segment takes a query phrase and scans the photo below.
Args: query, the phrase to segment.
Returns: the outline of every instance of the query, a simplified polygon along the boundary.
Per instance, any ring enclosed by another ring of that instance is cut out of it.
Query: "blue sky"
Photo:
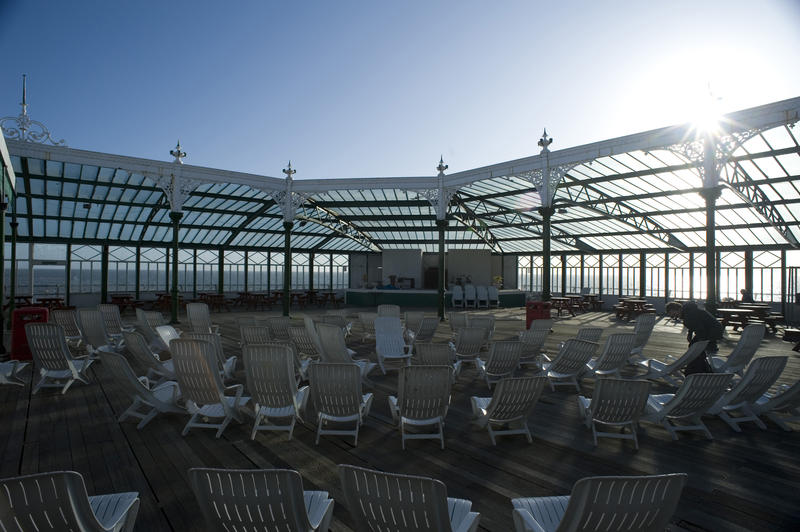
[[[453,172],[538,153],[536,142],[545,126],[560,149],[693,119],[710,83],[724,112],[799,96],[800,1],[551,2],[491,1],[427,2],[57,2],[0,0],[0,117],[19,113],[21,74],[28,73],[29,112],[71,147],[166,160],[178,137],[189,154],[186,163],[277,176],[290,158],[300,178],[432,175],[441,153]]]

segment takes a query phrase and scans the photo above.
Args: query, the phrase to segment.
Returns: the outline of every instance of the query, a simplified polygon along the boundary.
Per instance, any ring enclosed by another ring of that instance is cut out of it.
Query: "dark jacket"
[[[723,327],[715,317],[705,310],[698,308],[696,303],[692,302],[687,302],[683,307],[682,317],[684,325],[688,331],[688,335],[687,339],[691,343],[702,340],[708,340],[715,341],[723,338]]]

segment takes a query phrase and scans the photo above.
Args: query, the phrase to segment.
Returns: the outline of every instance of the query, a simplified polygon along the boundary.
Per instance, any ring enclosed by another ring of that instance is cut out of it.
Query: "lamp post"
[[[438,255],[437,310],[440,321],[444,321],[445,310],[445,234],[448,223],[446,215],[447,213],[447,195],[444,186],[444,171],[448,169],[448,165],[444,164],[442,156],[437,167],[438,175],[439,195],[437,207],[437,215],[436,224],[438,232]]]
[[[290,312],[291,292],[292,261],[291,242],[291,230],[293,226],[294,210],[292,206],[292,177],[296,172],[291,166],[290,160],[286,169],[281,170],[286,175],[287,187],[286,193],[283,199],[285,202],[283,209],[284,220],[283,224],[284,230],[284,260],[283,293],[283,315],[288,317]]]
[[[175,205],[173,201],[172,209],[169,215],[173,225],[173,244],[172,249],[173,253],[172,268],[171,307],[171,323],[175,324],[179,323],[177,318],[179,305],[178,282],[179,229],[179,223],[183,215],[181,206]],[[176,146],[172,151],[168,152],[175,158],[173,162],[178,165],[182,165],[182,158],[186,157],[186,152],[182,151],[179,139]],[[171,183],[173,196],[180,194],[175,176],[173,174]]]
[[[539,191],[542,206],[537,210],[542,217],[542,292],[541,296],[543,301],[549,301],[551,298],[551,286],[550,263],[551,241],[550,237],[551,231],[551,218],[554,213],[554,207],[552,206],[553,194],[550,189],[549,174],[549,145],[553,142],[552,138],[548,136],[545,128],[542,135],[537,144],[542,148],[541,153],[545,158],[545,163],[542,173],[542,184]]]

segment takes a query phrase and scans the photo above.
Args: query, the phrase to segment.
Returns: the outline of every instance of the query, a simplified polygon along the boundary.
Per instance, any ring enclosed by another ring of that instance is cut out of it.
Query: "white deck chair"
[[[538,401],[546,381],[546,377],[526,377],[522,378],[509,378],[501,380],[497,385],[491,398],[471,396],[472,411],[475,418],[474,424],[487,428],[492,444],[496,445],[495,436],[521,434],[525,435],[529,443],[533,442],[527,422],[530,413]]]
[[[316,351],[322,356],[324,353],[325,349],[320,340],[317,328],[317,324],[309,315],[303,316],[304,326],[314,346]]]
[[[107,334],[113,338],[118,339],[120,338],[123,331],[128,331],[133,330],[132,326],[125,325],[122,321],[120,311],[118,306],[113,304],[99,304],[97,309],[102,316],[103,321]]]
[[[147,378],[137,378],[124,356],[102,347],[99,351],[99,356],[104,368],[108,369],[116,382],[133,402],[117,419],[120,423],[130,416],[141,420],[137,425],[137,429],[141,429],[149,423],[158,413],[186,413],[185,409],[179,406],[177,402],[180,397],[180,390],[177,382],[171,381],[151,385]]]
[[[735,373],[741,376],[745,368],[753,358],[756,352],[760,346],[765,334],[766,328],[765,324],[749,324],[742,329],[740,338],[730,354],[726,357],[712,356],[709,361],[714,372],[719,373]]]
[[[172,340],[180,338],[180,332],[170,325],[164,325],[160,326],[157,326],[155,330],[161,339],[163,343],[169,347]]]
[[[137,323],[145,324],[145,323],[154,329],[159,326],[168,324],[163,315],[158,311],[146,311],[137,307],[135,310]]]
[[[630,333],[617,333],[612,334],[607,337],[601,354],[587,363],[589,375],[583,375],[590,377],[604,377],[613,376],[619,378],[621,377],[620,371],[628,362],[630,352],[635,342],[635,335]]]
[[[476,308],[477,304],[477,293],[475,285],[471,284],[466,284],[464,287],[464,308]]]
[[[472,315],[468,317],[468,328],[481,328],[485,330],[484,343],[484,347],[488,347],[493,337],[495,328],[495,319],[493,315],[486,315],[478,316]]]
[[[450,288],[451,294],[451,306],[454,308],[464,308],[464,295],[463,288],[459,285],[455,285]]]
[[[428,342],[433,339],[438,328],[439,322],[439,317],[423,317],[416,330],[410,331],[407,327],[406,334],[409,343],[415,345],[419,342]]]
[[[206,303],[198,302],[193,303],[187,303],[186,308],[187,318],[189,325],[191,331],[201,333],[213,333],[218,334],[219,330],[219,326],[212,323],[208,306]]]
[[[57,471],[3,479],[0,482],[0,506],[3,510],[0,514],[0,530],[52,530],[96,532],[129,532],[133,530],[140,503],[138,492],[130,492],[88,496],[83,477],[75,471]]]
[[[147,378],[155,380],[159,383],[170,380],[176,380],[173,362],[171,359],[163,361],[152,351],[143,336],[136,332],[124,332],[123,335],[125,342],[127,351],[138,366],[145,370]]]
[[[349,363],[356,364],[359,368],[363,379],[378,365],[365,359],[353,359],[351,352],[347,347],[345,343],[344,332],[337,325],[323,324],[317,325],[317,332],[324,349],[320,359],[324,362],[331,363]]]
[[[485,329],[480,328],[464,328],[457,331],[455,340],[453,346],[457,359],[463,362],[471,362],[477,366],[476,360],[481,352],[486,335]]]
[[[489,308],[489,299],[487,287],[484,285],[476,285],[476,307],[480,309],[483,308]]]
[[[352,325],[343,314],[335,313],[334,315],[335,310],[330,310],[318,318],[318,322],[328,324],[335,325],[341,328],[346,338],[350,334]]]
[[[696,373],[687,376],[685,381],[675,394],[658,394],[649,396],[645,413],[640,420],[662,425],[670,434],[673,440],[678,440],[677,431],[702,431],[709,440],[713,438],[710,432],[701,419],[702,415],[725,393],[732,378],[732,373],[719,374],[707,373]],[[675,425],[673,421],[688,421],[694,424],[686,425]]]
[[[412,364],[424,366],[440,366],[445,365],[451,368],[451,378],[454,382],[461,370],[461,360],[455,360],[455,354],[452,347],[448,344],[425,342],[420,342],[415,344],[415,353],[412,359]]]
[[[10,361],[0,362],[0,384],[8,384],[24,386],[25,382],[18,375],[21,371],[29,365],[29,363],[16,360],[8,360]]]
[[[156,330],[147,323],[137,322],[134,327],[134,331],[142,335],[149,347],[153,352],[160,353],[168,352],[169,350],[168,346]],[[123,341],[126,335],[123,332]]]
[[[604,331],[604,329],[600,327],[583,327],[578,329],[577,333],[575,337],[576,339],[599,343],[599,341]]]
[[[319,358],[320,354],[314,342],[308,332],[305,326],[290,326],[287,330],[289,335],[290,341],[294,346],[299,355],[302,357],[313,359]]]
[[[271,342],[275,340],[272,335],[268,326],[260,325],[240,325],[240,343],[241,347],[256,344],[263,344]]]
[[[291,319],[287,316],[275,316],[267,318],[267,323],[270,330],[270,333],[275,340],[284,341],[289,341],[290,339],[288,329],[291,323]]]
[[[533,366],[541,371],[541,359],[543,352],[544,345],[549,335],[549,329],[536,329],[530,328],[519,333],[519,340],[522,346],[522,350],[520,358],[520,366]]]
[[[422,320],[425,316],[424,311],[408,311],[404,313],[403,320],[404,333],[408,336],[409,334],[418,330]]]
[[[468,323],[468,312],[448,312],[448,322],[451,332],[454,338],[458,330],[462,329],[467,327]]]
[[[374,327],[374,322],[377,317],[377,313],[373,312],[358,312],[359,323],[361,328],[361,337],[362,341],[374,338],[375,334]]]
[[[497,287],[493,286],[489,286],[487,289],[488,297],[488,304],[489,308],[499,308],[500,304],[499,299],[499,291]]]
[[[104,346],[109,346],[114,350],[118,350],[122,342],[121,334],[114,336],[109,335],[105,328],[104,320],[100,311],[93,309],[77,309],[77,318],[82,335],[83,343],[90,358],[96,358],[98,349]]]
[[[446,486],[440,481],[429,478],[381,472],[340,463],[338,467],[347,507],[355,522],[357,532],[364,532],[396,530],[410,530],[448,532],[476,532],[481,514],[471,511],[471,501],[447,497]]]
[[[536,319],[532,320],[530,326],[528,330],[544,330],[551,333],[554,323],[554,319],[550,318],[545,319]]]
[[[647,370],[646,374],[638,377],[654,380],[662,379],[673,386],[679,386],[681,377],[680,370],[695,360],[698,356],[704,356],[708,341],[703,340],[691,344],[683,355],[677,358],[668,354],[666,363],[655,359],[638,360],[637,364]]]
[[[761,357],[752,362],[742,378],[707,411],[708,414],[717,415],[735,431],[740,432],[739,424],[749,421],[753,422],[764,431],[767,427],[752,410],[751,405],[761,398],[779,378],[789,358],[785,356],[774,356],[772,357]],[[741,416],[730,416],[734,412],[741,412]]]
[[[653,331],[655,323],[655,314],[641,314],[635,319],[634,332],[636,339],[631,354],[631,362],[635,362],[639,358],[643,357],[643,350],[647,343]]]
[[[82,335],[77,320],[77,312],[73,309],[58,309],[51,311],[50,316],[53,322],[63,327],[64,329],[66,339],[69,346],[75,348],[79,347],[82,341]]]
[[[247,387],[254,405],[255,417],[250,439],[254,439],[258,430],[277,431],[288,431],[288,440],[292,439],[293,430],[297,419],[301,419],[305,408],[308,392],[307,386],[298,389],[295,377],[294,354],[288,345],[270,344],[249,344],[242,347],[242,353],[246,377]],[[288,424],[275,424],[276,420],[287,420]]]
[[[410,359],[412,355],[412,346],[406,344],[403,335],[402,326],[399,318],[393,317],[383,317],[379,316],[375,321],[376,353],[379,366],[383,374],[386,374],[387,367],[387,363],[399,366],[406,366],[410,365]]]
[[[785,431],[792,431],[793,429],[788,423],[795,423],[800,422],[800,380],[790,387],[788,385],[780,387],[778,392],[774,394],[765,394],[751,405],[751,409],[756,416],[765,415]],[[780,414],[788,414],[788,416],[784,416]]]
[[[401,318],[401,310],[399,305],[389,304],[382,304],[377,306],[377,317],[395,317],[399,319]]]
[[[202,333],[191,331],[183,334],[180,338],[199,340],[209,342],[214,348],[214,352],[216,356],[217,363],[217,367],[221,377],[226,380],[233,379],[237,361],[237,356],[232,356],[228,357],[225,355],[220,335],[213,333]]]
[[[550,385],[551,391],[555,390],[555,385],[572,385],[580,392],[579,378],[586,369],[586,365],[594,354],[598,346],[596,342],[590,342],[573,338],[566,341],[552,361],[544,354],[544,358],[549,361],[541,364]]]
[[[649,396],[650,382],[644,381],[613,379],[599,379],[596,384],[592,398],[578,396],[578,405],[586,426],[592,430],[594,446],[598,446],[597,437],[632,439],[637,450],[639,449],[637,436],[638,420],[643,412]],[[621,428],[621,432],[606,432],[597,430],[597,424]],[[625,427],[630,428],[630,435],[624,432]]]
[[[449,406],[452,377],[452,370],[449,365],[439,366],[420,366],[401,367],[399,375],[397,396],[388,396],[389,408],[394,421],[401,429],[402,447],[405,451],[405,440],[410,439],[436,439],[440,441],[441,449],[445,449],[444,438],[444,420]],[[432,426],[436,427],[436,432],[406,432],[407,427],[418,428]]]
[[[73,358],[68,348],[63,330],[60,325],[48,323],[29,323],[24,326],[35,365],[38,369],[40,378],[33,389],[32,394],[36,394],[42,387],[52,387],[61,388],[61,394],[65,393],[76,380],[88,384],[88,376],[86,372],[94,360],[87,358],[79,359]]]
[[[317,426],[316,441],[318,445],[321,434],[354,436],[354,445],[357,445],[359,428],[365,421],[371,407],[373,399],[373,393],[362,394],[360,369],[354,364],[342,364],[316,363],[309,368],[310,391],[317,413]],[[329,423],[342,424],[351,423],[355,426],[351,429],[333,428],[326,428]]]
[[[561,496],[518,498],[512,499],[514,521],[516,532],[544,531],[625,530],[644,532],[664,532],[677,506],[688,475],[681,473],[665,475],[618,477],[591,477],[580,479],[573,487],[571,495]]]
[[[243,386],[239,384],[224,388],[218,369],[218,361],[214,346],[209,342],[201,340],[179,338],[171,342],[170,347],[172,352],[175,369],[181,391],[191,417],[181,433],[184,437],[192,427],[217,428],[216,438],[220,437],[232,419],[241,422],[240,409],[249,401],[249,397],[243,395]],[[208,418],[222,420],[218,423],[206,422]],[[226,396],[225,392],[233,392],[235,396]]]
[[[250,530],[291,531],[314,531],[327,532],[332,518],[334,502],[325,491],[304,491],[300,474],[292,470],[273,469],[267,470],[247,470],[194,468],[189,470],[190,484],[201,509],[205,521],[212,530],[241,531]]]
[[[485,362],[479,357],[475,360],[479,374],[485,379],[488,388],[491,389],[492,385],[504,378],[513,376],[514,371],[519,367],[520,358],[522,351],[522,344],[518,341],[513,340],[509,341],[502,341],[492,342]]]

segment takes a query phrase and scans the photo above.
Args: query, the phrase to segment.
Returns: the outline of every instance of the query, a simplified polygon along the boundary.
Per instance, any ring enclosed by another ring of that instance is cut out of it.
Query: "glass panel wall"
[[[595,294],[599,292],[600,284],[600,255],[584,255],[584,265],[583,272],[584,280],[582,288],[588,289],[589,293]]]
[[[100,293],[101,289],[101,246],[87,245],[73,245],[71,249],[71,254],[70,289],[71,293],[82,294]],[[18,246],[17,254],[18,258],[22,248],[27,248],[27,246]],[[18,287],[19,285],[19,273],[18,275]]]
[[[576,294],[580,293],[582,287],[581,284],[581,255],[568,255],[566,258],[566,289],[568,294]]]
[[[524,255],[517,256],[517,272],[518,286],[520,290],[529,291],[533,290],[532,285],[533,281],[532,274],[532,256]]]
[[[141,248],[140,255],[140,290],[146,292],[160,292],[168,290],[166,270],[167,248]]]
[[[309,260],[309,253],[292,253],[292,267],[291,288],[294,290],[308,289],[309,270],[308,272]]]
[[[645,289],[645,297],[664,297],[665,283],[665,270],[666,262],[664,253],[651,253],[646,255],[645,266],[645,280],[646,284]]]
[[[559,255],[555,256],[551,256],[551,281],[550,286],[551,294],[556,294],[562,292],[562,285],[561,281],[562,277],[562,257]]]
[[[249,290],[253,292],[264,292],[269,291],[268,281],[269,275],[270,252],[252,251],[248,253],[248,280]]]
[[[117,246],[109,246],[109,260],[108,289],[109,293],[121,292],[128,293],[134,293],[136,286],[136,248]]]
[[[349,256],[345,254],[332,254],[332,262],[333,284],[332,289],[345,289],[349,288],[349,276],[348,272],[349,260]]]
[[[756,301],[775,302],[781,301],[782,292],[781,281],[781,255],[780,251],[753,252],[753,296]]]
[[[621,294],[624,296],[631,296],[635,297],[640,295],[639,288],[640,262],[640,258],[639,254],[623,254],[622,259],[622,287]]]
[[[215,250],[197,250],[197,272],[196,276],[197,280],[197,286],[196,288],[198,292],[209,291],[217,291],[218,287],[218,271],[219,253]]]
[[[228,250],[224,254],[224,262],[223,283],[224,291],[229,292],[237,292],[244,291],[244,251]]]
[[[615,254],[608,254],[603,256],[603,284],[604,294],[613,295],[619,295],[619,255]]]
[[[738,299],[740,295],[739,290],[745,288],[745,259],[744,252],[721,252],[719,256],[719,275],[717,280],[720,300],[732,299],[734,300]]]
[[[330,276],[331,270],[331,254],[315,254],[313,268],[314,280],[313,285],[315,290],[331,289],[331,280]]]
[[[693,253],[694,260],[692,265],[693,273],[693,292],[690,299],[703,300],[707,298],[707,273],[705,268],[706,264],[706,257],[705,253]]]
[[[670,293],[666,296],[672,299],[678,299],[682,300],[691,299],[690,286],[690,274],[691,270],[690,259],[691,255],[688,253],[669,253],[669,260],[668,275]]]

